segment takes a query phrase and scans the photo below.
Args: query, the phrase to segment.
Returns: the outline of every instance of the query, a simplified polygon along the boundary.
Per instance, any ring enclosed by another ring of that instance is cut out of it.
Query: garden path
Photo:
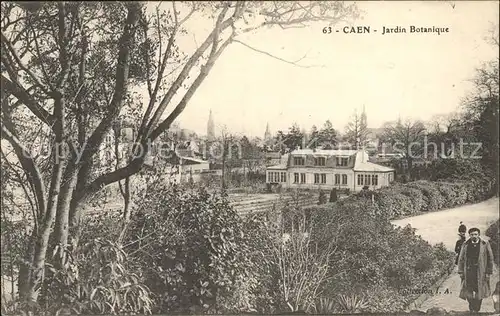
[[[493,198],[476,204],[462,206],[450,209],[392,221],[393,224],[400,226],[405,226],[409,224],[416,229],[416,233],[433,245],[442,242],[450,251],[454,251],[454,247],[457,239],[457,229],[461,220],[468,228],[475,227],[480,228],[482,237],[490,224],[499,218],[499,202],[498,198]],[[458,297],[460,289],[460,279],[456,267],[453,272],[443,283],[439,288],[438,292],[443,293],[431,296],[420,306],[420,310],[425,311],[434,307],[439,307],[449,311],[468,311],[468,303]],[[482,305],[481,312],[494,312],[492,299],[491,297],[484,300]],[[497,268],[490,281],[492,289],[499,280],[499,273]],[[448,290],[447,294],[444,293]]]

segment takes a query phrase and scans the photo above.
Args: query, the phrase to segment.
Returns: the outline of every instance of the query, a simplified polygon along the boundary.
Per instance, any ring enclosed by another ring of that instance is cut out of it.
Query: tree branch
[[[14,134],[12,130],[5,125],[9,125],[9,122],[4,118],[1,125],[2,137],[8,141],[12,146],[20,163],[27,174],[28,178],[34,189],[34,192],[36,197],[38,210],[40,215],[43,216],[46,208],[45,193],[45,187],[43,183],[41,173],[34,160],[31,156],[27,148],[24,147],[21,142]]]
[[[214,37],[231,25],[241,12],[242,10],[237,7],[232,17],[220,23],[220,27],[216,27],[197,50],[193,54],[186,63],[181,72],[163,98],[149,123],[145,132],[142,136],[145,139],[151,133],[163,114],[166,108],[177,91],[188,76],[190,71],[195,65],[197,60],[199,59],[212,43]],[[218,20],[219,21],[223,19],[228,9],[227,5],[219,15]]]
[[[37,101],[33,99],[31,95],[18,83],[10,80],[3,75],[2,74],[1,81],[1,85],[4,90],[8,93],[13,95],[19,100],[39,119],[50,127],[52,128],[55,122],[54,116],[52,115],[42,107],[39,105]]]
[[[308,68],[319,67],[324,69],[325,65],[304,65],[296,64],[307,56],[307,54],[305,55],[301,58],[296,61],[288,61],[286,60],[271,54],[265,51],[260,50],[253,47],[241,41],[237,40],[233,40],[233,41],[242,45],[254,51],[265,55],[280,61],[296,66],[303,68]]]
[[[170,36],[168,40],[167,46],[164,53],[162,59],[162,47],[161,32],[159,14],[157,7],[157,29],[160,42],[160,54],[159,63],[161,60],[161,65],[159,65],[156,83],[154,89],[150,94],[150,100],[147,108],[142,120],[138,133],[138,138],[145,134],[146,130],[147,123],[153,110],[154,106],[156,102],[156,98],[163,78],[163,74],[165,70],[167,63],[168,58],[171,52],[178,29],[177,16],[176,11],[174,5],[174,12],[175,22],[174,27]]]
[[[153,141],[162,133],[170,127],[173,122],[182,112],[187,105],[188,102],[201,84],[208,75],[215,62],[230,43],[234,41],[235,31],[233,26],[233,31],[230,37],[217,49],[217,45],[218,35],[215,35],[213,38],[212,48],[207,62],[202,68],[199,75],[192,84],[186,93],[183,98],[168,117],[158,125],[158,127],[152,132],[150,136]],[[220,23],[219,26],[220,29]]]
[[[1,41],[4,47],[14,58],[17,64],[22,70],[28,74],[35,83],[46,95],[50,96],[51,92],[44,86],[36,75],[25,66],[7,38],[3,32],[1,32]]]
[[[128,85],[129,67],[131,50],[136,28],[135,26],[139,19],[140,7],[140,3],[133,3],[129,5],[127,18],[122,36],[120,41],[116,74],[116,80],[114,92],[107,112],[97,127],[89,138],[82,155],[82,159],[84,172],[90,168],[90,158],[94,156],[99,149],[99,144],[101,143],[105,133],[110,129],[112,123],[118,116],[123,104]]]

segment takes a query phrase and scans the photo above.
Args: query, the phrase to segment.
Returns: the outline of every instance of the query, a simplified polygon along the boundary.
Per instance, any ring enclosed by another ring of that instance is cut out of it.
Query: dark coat
[[[458,263],[458,261],[460,253],[462,246],[466,239],[463,237],[459,235],[460,237],[459,241],[458,239],[455,246],[455,251],[456,255],[455,262],[456,266]]]
[[[493,272],[493,253],[489,242],[484,240],[480,239],[479,255],[478,260],[478,288],[477,299],[483,299],[491,296],[491,292],[490,285],[486,278],[487,274],[491,276]],[[467,245],[472,241],[469,238],[462,246],[458,261],[458,272],[462,277],[462,286],[459,297],[465,300],[473,294],[468,292],[467,277],[468,267],[466,266],[467,262]]]

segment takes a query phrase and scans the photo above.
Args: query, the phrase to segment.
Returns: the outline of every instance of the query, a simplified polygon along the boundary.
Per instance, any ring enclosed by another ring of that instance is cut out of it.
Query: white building
[[[376,189],[384,186],[388,186],[394,179],[394,169],[376,164],[368,161],[368,152],[360,150],[324,150],[301,149],[290,152],[287,163],[273,166],[267,167],[266,172],[266,183],[273,185],[277,185],[281,184],[284,188],[320,188],[329,189],[333,188],[348,189],[351,191],[360,191],[366,186],[370,189]]]

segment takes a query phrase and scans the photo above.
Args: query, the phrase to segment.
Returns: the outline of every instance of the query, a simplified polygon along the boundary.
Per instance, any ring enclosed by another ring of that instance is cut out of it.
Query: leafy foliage
[[[340,294],[342,295],[339,295],[338,300],[341,310],[345,312],[353,313],[360,312],[364,309],[366,309],[368,305],[366,300],[363,298],[359,297],[355,294],[349,296]]]
[[[499,265],[500,263],[500,220],[497,220],[497,221],[491,224],[488,228],[485,233],[485,235],[489,237],[491,239],[489,240],[494,256],[494,260],[497,265]]]
[[[47,264],[48,277],[44,285],[46,287],[42,301],[42,306],[46,304],[45,311],[54,313],[59,312],[67,312],[79,314],[109,314],[134,313],[151,314],[153,302],[150,297],[150,291],[147,286],[141,283],[141,275],[130,271],[127,254],[115,243],[98,238],[87,243],[77,250],[74,254],[69,256],[63,269],[55,269],[52,265]]]
[[[213,195],[203,189],[181,190],[176,185],[171,188],[159,186],[156,190],[149,190],[139,206],[129,229],[126,249],[130,253],[139,269],[144,269],[146,283],[155,294],[158,308],[162,311],[202,312],[225,310],[226,306],[225,299],[235,292],[238,283],[245,274],[244,259],[239,248],[243,235],[237,215],[228,204],[225,194]]]
[[[365,297],[366,301],[363,308],[367,311],[387,312],[400,310],[415,297],[400,293],[404,289],[420,289],[431,285],[433,281],[437,280],[453,261],[453,254],[445,249],[442,245],[433,247],[419,237],[411,227],[395,228],[389,222],[390,216],[389,212],[383,210],[381,204],[371,202],[371,199],[355,195],[337,202],[305,209],[310,213],[312,223],[321,223],[319,230],[312,236],[313,240],[318,242],[319,248],[328,247],[330,240],[336,248],[336,254],[330,259],[328,276],[332,277],[323,287],[325,297],[335,297],[339,294],[357,295],[358,298]],[[398,193],[398,201],[405,201],[410,209],[411,199],[403,193]],[[390,194],[386,193],[385,198]]]

